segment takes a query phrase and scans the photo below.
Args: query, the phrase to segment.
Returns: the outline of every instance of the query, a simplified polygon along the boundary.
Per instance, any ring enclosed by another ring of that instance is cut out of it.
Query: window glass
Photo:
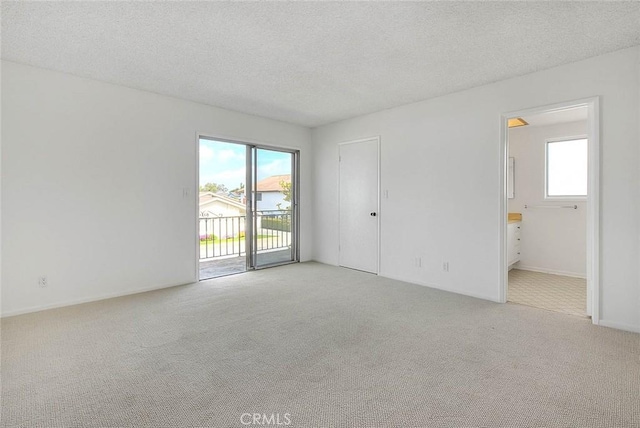
[[[588,148],[587,139],[574,139],[570,140],[547,142],[546,159],[546,197],[587,197],[587,186]]]

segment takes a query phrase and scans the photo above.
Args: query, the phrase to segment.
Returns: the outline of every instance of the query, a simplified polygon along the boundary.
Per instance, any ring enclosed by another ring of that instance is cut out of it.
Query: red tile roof
[[[263,179],[256,183],[256,191],[261,192],[280,192],[283,190],[280,184],[282,181],[287,183],[291,182],[291,177],[290,173],[285,175],[276,175]]]

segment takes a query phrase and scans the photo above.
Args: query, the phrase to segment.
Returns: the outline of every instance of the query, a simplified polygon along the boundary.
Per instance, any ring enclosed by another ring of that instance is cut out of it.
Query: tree
[[[284,194],[283,201],[287,202],[291,202],[292,192],[292,182],[290,181],[287,182],[283,180],[279,183],[282,190],[283,196]],[[281,203],[279,203],[275,205],[277,205],[278,209],[285,210],[291,209],[290,208],[290,204],[282,208]]]
[[[200,191],[203,192],[221,193],[225,193],[229,191],[228,190],[226,186],[222,184],[212,183],[210,182],[200,186]]]
[[[245,187],[244,183],[240,183],[240,186],[236,188],[231,190],[231,193],[242,194],[244,194],[244,189]]]

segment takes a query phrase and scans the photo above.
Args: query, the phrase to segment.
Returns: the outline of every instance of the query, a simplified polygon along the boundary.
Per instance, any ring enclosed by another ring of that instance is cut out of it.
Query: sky
[[[199,180],[200,185],[212,182],[218,184],[223,184],[230,190],[237,189],[241,184],[246,184],[246,146],[242,144],[237,144],[200,139],[199,160],[200,175]],[[261,180],[269,176],[287,174],[291,174],[291,154],[289,153],[258,149],[258,164],[257,179]]]

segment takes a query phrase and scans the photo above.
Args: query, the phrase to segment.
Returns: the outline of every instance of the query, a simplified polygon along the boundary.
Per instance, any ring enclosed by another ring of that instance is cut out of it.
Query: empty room
[[[0,126],[0,427],[221,427],[268,426],[315,427],[640,427],[640,2],[448,2],[327,2],[1,1]]]

